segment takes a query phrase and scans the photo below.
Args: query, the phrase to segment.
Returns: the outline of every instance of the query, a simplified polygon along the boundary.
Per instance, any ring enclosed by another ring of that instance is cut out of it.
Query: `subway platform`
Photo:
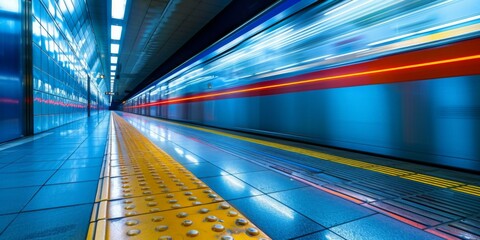
[[[480,176],[472,174],[300,143],[168,121],[125,113],[113,112],[77,121],[35,136],[0,145],[0,239],[427,239],[480,239]]]

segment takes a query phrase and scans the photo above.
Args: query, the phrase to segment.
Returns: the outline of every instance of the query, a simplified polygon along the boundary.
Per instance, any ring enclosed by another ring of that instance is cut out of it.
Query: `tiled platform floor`
[[[107,140],[110,114],[94,115],[88,119],[80,120],[43,133],[34,138],[26,138],[0,145],[0,189],[0,239],[84,239],[87,233],[88,226],[96,191]]]
[[[306,156],[245,141],[132,114],[118,113],[126,120],[235,207],[273,239],[442,239],[426,230],[451,236],[460,227],[468,229],[467,236],[475,239],[480,230],[474,223],[480,222],[480,197],[405,179],[328,161],[323,161]],[[109,115],[73,123],[46,133],[36,140],[5,149],[5,145],[0,145],[0,239],[85,239],[108,135]],[[305,147],[326,153],[378,164],[416,171],[420,173],[462,182],[474,187],[480,185],[480,176],[435,168],[324,148],[291,143],[299,147]],[[421,205],[428,218],[411,218],[418,220],[416,227],[404,219],[396,218],[371,206],[403,206],[407,203]],[[288,162],[292,168],[303,169],[294,162],[299,160],[311,163],[308,169],[321,188],[297,180],[272,167],[272,162]],[[363,193],[367,200],[351,201],[348,197],[340,196],[331,189],[350,188],[353,192],[368,189]],[[287,145],[286,141],[272,140]]]
[[[321,190],[291,178],[267,166],[259,164],[270,159],[295,158],[313,161],[308,157],[239,140],[173,124],[152,118],[124,113],[120,113],[121,116],[187,168],[216,192],[242,212],[267,234],[274,239],[442,239],[437,236],[391,217],[389,215],[365,206],[366,202],[356,203]],[[450,191],[433,186],[398,178],[379,173],[326,161],[319,167],[332,168],[328,171],[319,169],[318,174],[322,184],[350,183],[365,179],[346,180],[336,175],[327,175],[332,172],[346,173],[374,179],[381,178],[385,180],[399,179],[399,183],[409,182],[418,192],[435,192]],[[394,161],[385,163],[383,159],[371,157],[371,162],[392,165],[407,165],[414,170],[417,165]],[[420,166],[441,176],[441,172],[450,173],[449,170]],[[473,185],[480,177],[472,174],[463,174]],[[457,220],[475,215],[470,213],[463,216],[458,216],[452,219]],[[344,151],[346,157],[360,157]],[[329,151],[342,154],[342,151],[323,149],[321,151]],[[400,196],[390,196],[389,199],[398,199]],[[425,229],[434,229],[433,226],[424,226]],[[388,199],[384,197],[374,201]],[[368,159],[362,155],[362,159]]]

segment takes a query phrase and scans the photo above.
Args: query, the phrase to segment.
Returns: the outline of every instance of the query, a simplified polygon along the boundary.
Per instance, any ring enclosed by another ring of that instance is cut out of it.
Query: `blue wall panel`
[[[85,1],[56,0],[32,0],[32,6],[33,11],[32,22],[34,101],[34,132],[38,133],[82,118],[87,117],[88,99],[88,82],[91,78],[91,93],[93,101],[91,105],[94,109],[93,113],[98,113],[99,109],[106,109],[107,97],[98,93],[107,91],[98,86],[94,80],[103,72],[101,68],[100,59],[95,49],[95,39]]]
[[[21,0],[9,0],[7,1],[0,1],[0,91],[0,142],[17,138],[23,135],[23,114],[22,107],[23,103],[22,72],[22,48],[21,37],[22,25]]]

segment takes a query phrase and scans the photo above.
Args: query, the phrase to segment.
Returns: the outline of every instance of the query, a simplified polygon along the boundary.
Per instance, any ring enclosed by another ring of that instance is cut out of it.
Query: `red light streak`
[[[51,100],[39,98],[40,97],[36,97],[35,99],[34,97],[34,101],[39,103],[43,103],[51,105],[66,107],[81,108],[87,108],[87,107],[86,103],[85,105],[72,103],[66,103],[64,102]]]
[[[375,74],[392,72],[404,70],[408,70],[451,63],[480,59],[480,55],[473,55],[469,56],[434,61],[408,65],[367,71],[323,77],[293,82],[282,83],[259,87],[255,87],[243,89],[221,92],[188,97],[173,99],[135,106],[125,107],[128,108],[137,108],[168,104],[178,103],[188,101],[205,99],[241,93],[246,93],[264,90],[280,88],[297,85],[320,82],[322,81],[343,79],[347,78],[365,76]]]

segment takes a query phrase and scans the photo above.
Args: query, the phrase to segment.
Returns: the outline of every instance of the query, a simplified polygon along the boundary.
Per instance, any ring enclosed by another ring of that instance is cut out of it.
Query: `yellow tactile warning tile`
[[[422,174],[416,174],[414,175],[402,176],[402,178],[404,178],[416,181],[443,188],[450,188],[459,186],[464,185],[464,183],[456,182],[457,181],[448,180],[440,178]]]
[[[361,161],[337,156],[297,147],[250,138],[204,128],[172,122],[168,122],[171,124],[177,125],[201,131],[223,136],[245,141],[255,143],[261,145],[279,149],[304,155],[320,159],[364,169],[390,175],[400,177],[414,181],[443,188],[451,188],[452,190],[474,195],[479,196],[480,194],[477,190],[478,186],[470,185],[471,187],[465,189],[458,186],[467,185],[464,183],[454,181],[408,171]]]
[[[394,176],[402,176],[416,174],[416,173],[409,171],[403,170],[385,166],[376,166],[374,167],[369,169],[369,170],[386,174]]]
[[[226,202],[205,184],[167,154],[161,150],[121,118],[114,114],[116,138],[110,147],[110,157],[105,169],[97,197],[87,238],[92,239],[258,239],[270,239],[266,235]]]
[[[469,194],[477,196],[480,196],[480,187],[472,185],[467,185],[465,186],[464,186],[453,188],[453,190]]]
[[[118,200],[109,202],[109,207],[108,218],[114,218],[123,217],[169,210],[185,207],[195,206],[223,201],[218,195],[208,188],[198,189],[190,191],[183,191],[153,195]]]
[[[159,212],[154,214],[141,215],[133,217],[111,220],[108,222],[108,235],[110,239],[123,239],[127,237],[130,239],[190,239],[194,238],[201,239],[252,239],[267,238],[242,215],[225,202],[216,203],[170,211]]]

